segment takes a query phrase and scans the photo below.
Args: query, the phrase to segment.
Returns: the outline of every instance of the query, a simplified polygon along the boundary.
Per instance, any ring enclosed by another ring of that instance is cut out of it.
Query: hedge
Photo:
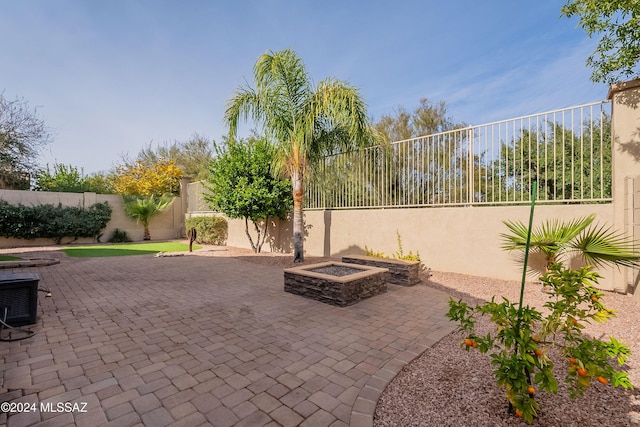
[[[46,204],[36,206],[12,205],[5,201],[0,200],[0,237],[24,239],[29,240],[40,238],[50,238],[59,244],[64,237],[71,237],[75,239],[85,237],[99,238],[111,217],[112,209],[107,202],[94,204],[88,208]]]
[[[227,222],[224,218],[216,216],[198,216],[196,217],[191,217],[185,221],[186,230],[187,234],[191,228],[196,228],[197,236],[196,242],[198,243],[218,245],[224,245],[227,238]]]

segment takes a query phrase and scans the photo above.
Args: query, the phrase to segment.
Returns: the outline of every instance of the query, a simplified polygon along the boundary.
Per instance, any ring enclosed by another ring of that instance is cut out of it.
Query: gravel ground
[[[507,402],[502,391],[495,383],[489,356],[475,351],[466,352],[461,347],[462,337],[456,332],[446,337],[405,367],[389,385],[378,402],[374,422],[374,427],[435,426],[468,427],[485,426],[526,426],[520,419],[507,413]],[[625,390],[602,385],[596,382],[581,398],[570,399],[564,383],[560,382],[559,394],[549,395],[541,392],[536,396],[541,408],[533,425],[543,427],[640,426],[640,390]],[[640,305],[629,295],[606,293],[602,301],[609,308],[617,310],[617,317],[604,324],[588,325],[586,332],[592,336],[607,338],[611,334],[630,346],[632,353],[626,366],[632,384],[640,388]],[[422,286],[429,286],[446,292],[456,299],[460,298],[472,304],[490,300],[492,296],[504,296],[513,301],[519,300],[520,282],[498,280],[451,273],[432,272],[431,278],[424,272]],[[285,268],[302,265],[293,263],[291,254],[264,253],[254,254],[251,250],[229,247],[206,246],[188,256],[214,256],[233,257],[246,262]],[[30,256],[67,257],[54,246],[43,248],[0,249],[0,254],[18,254],[28,252]],[[541,307],[547,297],[535,283],[527,284],[524,303]],[[304,265],[334,260],[326,257],[305,257]],[[481,318],[477,324],[478,332],[489,331],[491,323]],[[557,367],[564,366],[558,355],[551,353]]]
[[[507,413],[507,401],[502,390],[496,385],[489,356],[475,351],[466,352],[461,346],[462,336],[453,332],[404,368],[385,390],[377,405],[374,426],[515,426],[526,425],[519,419]],[[583,397],[571,399],[562,380],[558,394],[551,395],[541,392],[536,396],[541,408],[533,425],[566,427],[573,426],[640,426],[640,390],[626,390],[602,385],[596,382],[587,391]],[[602,300],[606,307],[617,310],[617,317],[604,324],[588,325],[586,332],[592,336],[605,338],[612,335],[629,345],[632,352],[626,367],[632,384],[640,388],[640,307],[631,296],[607,292]],[[502,295],[513,301],[519,300],[520,283],[447,273],[434,272],[431,278],[424,278],[425,285],[448,292],[455,299],[462,299],[473,304],[491,299],[492,295]],[[542,306],[547,297],[534,282],[525,287],[525,304]],[[478,331],[489,331],[491,324],[487,319],[477,323]],[[566,363],[556,354],[549,354],[557,367],[564,368]],[[559,370],[555,377],[561,378]]]

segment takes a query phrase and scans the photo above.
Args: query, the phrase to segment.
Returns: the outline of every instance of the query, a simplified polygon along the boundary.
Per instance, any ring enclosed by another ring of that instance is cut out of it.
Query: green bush
[[[540,408],[536,398],[536,390],[557,394],[559,384],[555,376],[563,376],[569,388],[571,398],[583,395],[585,390],[594,382],[633,389],[627,374],[622,370],[616,370],[616,364],[622,368],[630,352],[629,347],[610,336],[608,341],[582,335],[583,323],[608,321],[615,313],[602,304],[603,293],[594,288],[600,276],[590,270],[590,266],[575,270],[567,269],[557,262],[541,280],[549,288],[549,301],[544,304],[544,312],[529,306],[520,307],[505,298],[500,302],[492,301],[472,307],[461,300],[457,301],[450,299],[450,309],[446,316],[459,324],[458,330],[466,337],[461,345],[468,351],[474,349],[490,354],[497,384],[504,389],[509,403],[509,411],[514,412],[528,423],[532,423]],[[488,316],[496,326],[495,332],[491,332],[484,336],[476,334],[475,325],[477,316]],[[554,371],[554,363],[548,355],[551,348],[559,349],[568,365]]]
[[[117,228],[116,228],[113,233],[112,237],[108,240],[108,242],[113,243],[128,243],[133,241],[125,230],[121,230]]]
[[[206,244],[221,245],[225,244],[227,236],[227,223],[224,218],[215,216],[198,216],[187,219],[185,224],[187,233],[192,228],[196,228],[197,236],[196,242]]]
[[[0,237],[25,239],[30,240],[38,238],[49,238],[60,244],[63,237],[71,237],[75,239],[83,237],[90,237],[98,239],[111,217],[112,210],[108,203],[97,203],[87,208],[62,206],[61,203],[57,206],[49,204],[36,206],[12,205],[5,201],[0,201]]]

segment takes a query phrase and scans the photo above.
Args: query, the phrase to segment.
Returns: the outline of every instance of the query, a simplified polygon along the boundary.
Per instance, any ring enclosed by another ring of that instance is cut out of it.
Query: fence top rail
[[[445,131],[397,141],[390,142],[388,145],[394,145],[422,139],[441,136],[453,133],[458,133],[466,131],[470,131],[479,128],[498,125],[511,122],[525,120],[531,118],[550,115],[573,110],[582,109],[595,106],[599,106],[612,103],[610,100],[603,100],[570,107],[563,108],[537,113],[521,116],[503,120],[476,125],[472,125],[462,128]],[[367,147],[365,149],[380,147],[380,145]]]

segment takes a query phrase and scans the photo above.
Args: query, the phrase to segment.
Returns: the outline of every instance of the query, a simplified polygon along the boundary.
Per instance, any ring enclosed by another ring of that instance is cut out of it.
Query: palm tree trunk
[[[292,188],[294,204],[293,227],[294,259],[294,263],[300,263],[304,261],[303,236],[304,229],[303,212],[303,196],[304,192],[303,181],[303,177],[299,170],[295,170],[292,174]]]
[[[148,226],[144,226],[144,235],[143,240],[146,241],[150,240],[150,232]]]

